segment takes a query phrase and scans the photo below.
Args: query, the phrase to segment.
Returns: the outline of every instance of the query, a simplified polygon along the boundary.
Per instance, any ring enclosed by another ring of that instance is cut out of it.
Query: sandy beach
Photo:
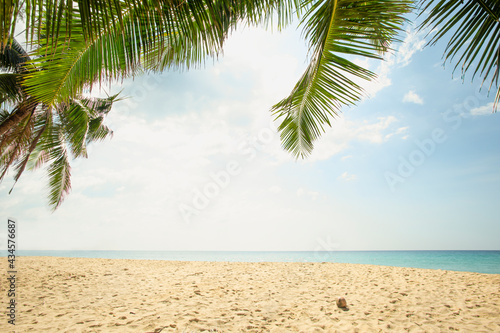
[[[8,324],[6,310],[8,303],[6,278],[7,260],[2,260],[1,306],[3,310],[0,325],[0,332],[297,332],[450,332],[500,332],[500,275],[336,263],[258,263],[190,262],[140,260],[39,257],[19,257],[17,261],[16,292],[17,302],[15,327]],[[347,299],[348,310],[340,309],[335,305],[338,297]]]

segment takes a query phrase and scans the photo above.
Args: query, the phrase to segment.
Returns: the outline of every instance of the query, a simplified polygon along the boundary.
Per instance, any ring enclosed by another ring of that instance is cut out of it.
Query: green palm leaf
[[[454,71],[459,68],[463,79],[468,71],[472,71],[472,81],[478,74],[482,79],[482,83],[490,79],[489,90],[495,85],[497,89],[493,110],[497,110],[500,97],[500,86],[498,85],[500,56],[500,3],[496,0],[470,0],[465,2],[461,0],[421,0],[422,13],[430,13],[421,25],[422,29],[428,27],[438,30],[429,43],[433,45],[443,39],[449,39],[444,53],[444,59],[455,63]]]
[[[12,42],[12,37],[14,34],[16,23],[17,22],[20,9],[24,1],[10,0],[3,0],[0,5],[0,52],[2,52],[5,48],[10,46]]]
[[[12,39],[10,44],[3,48],[0,53],[0,67],[4,70],[10,71],[14,72],[19,73],[26,62],[29,58],[28,53],[24,49],[17,41],[16,39]]]
[[[62,102],[69,102],[70,98],[77,96],[85,88],[91,87],[96,82],[108,81],[133,75],[142,69],[160,71],[171,67],[182,68],[202,63],[207,56],[216,56],[221,50],[222,44],[238,21],[245,20],[249,23],[255,23],[270,19],[274,12],[278,13],[279,22],[282,26],[288,22],[297,3],[291,0],[286,1],[270,0],[255,1],[217,0],[167,0],[88,1],[81,1],[74,7],[72,2],[54,1],[44,1],[45,7],[39,8],[36,1],[27,1],[27,17],[30,27],[27,31],[34,44],[38,41],[41,46],[34,55],[33,65],[36,69],[27,75],[24,84],[29,94],[50,107]]]
[[[310,5],[301,24],[304,28],[304,34],[310,45],[311,61],[305,72],[288,97],[276,104],[272,110],[277,119],[282,117],[282,122],[279,127],[283,147],[297,157],[304,157],[311,153],[314,141],[323,133],[325,124],[330,126],[330,119],[337,117],[342,106],[355,104],[363,95],[363,89],[353,79],[372,80],[376,75],[340,55],[354,56],[381,59],[380,53],[387,50],[387,44],[394,40],[404,20],[402,15],[410,11],[410,1],[376,0],[372,1],[340,0],[332,1],[324,0],[306,2]]]
[[[45,143],[45,149],[48,150],[48,154],[51,161],[47,171],[49,179],[49,204],[53,210],[57,209],[71,189],[71,169],[69,161],[69,157],[64,139],[62,124],[57,124],[50,129],[49,134]]]
[[[2,101],[12,104],[12,111],[2,110],[0,114],[0,124],[3,130],[0,134],[0,182],[11,167],[15,170],[14,183],[9,193],[12,191],[26,168],[33,169],[48,163],[49,189],[49,204],[54,210],[61,204],[71,188],[70,177],[71,173],[69,152],[76,158],[82,156],[86,157],[86,147],[91,142],[104,139],[113,132],[103,124],[104,119],[117,99],[116,95],[105,98],[72,98],[69,103],[57,103],[54,107],[50,108],[27,94],[19,79],[27,74],[25,61],[29,60],[23,49],[18,47],[17,41],[13,40],[12,46],[7,46],[0,54],[2,69],[14,71],[14,73],[0,73],[0,95]]]
[[[62,7],[58,1],[47,2],[54,10],[51,16],[44,16],[41,25],[31,33],[40,38],[46,36],[42,47],[36,51],[37,58],[32,61],[37,70],[27,75],[24,85],[29,93],[48,106],[53,106],[61,102],[68,102],[70,98],[78,95],[83,89],[98,81],[107,81],[135,74],[143,64],[154,70],[162,62],[162,69],[170,65],[187,65],[200,62],[205,57],[218,51],[230,25],[234,23],[238,15],[231,15],[231,2],[219,1],[218,4],[230,4],[225,8],[215,8],[211,1],[115,1],[112,6],[107,2],[82,1],[77,8]],[[227,11],[227,21],[221,20],[223,9]],[[31,12],[36,12],[34,5]]]
[[[34,116],[33,118],[34,109],[29,112],[30,116],[25,118],[14,126],[9,132],[9,135],[2,136],[0,143],[0,182],[2,181],[10,166],[24,154],[26,148],[29,144],[31,135],[32,133]],[[20,107],[25,107],[24,105]]]
[[[29,56],[22,46],[14,39],[11,39],[9,45],[0,49],[0,70],[5,73],[0,74],[0,104],[2,107],[9,108],[13,107],[12,111],[7,118],[0,121],[0,137],[11,128],[15,127],[19,122],[23,121],[36,106],[37,103],[27,96],[22,86],[22,74],[26,72],[26,61],[30,60]]]
[[[64,103],[58,106],[58,114],[63,126],[65,137],[71,152],[74,158],[83,157],[87,158],[87,144],[93,141],[102,140],[113,132],[102,124],[106,115],[110,110],[113,104],[116,99],[117,95],[106,98],[87,98],[78,100],[74,100],[69,104]]]
[[[21,78],[20,74],[14,73],[0,73],[0,105],[6,103],[15,103],[21,101],[23,98],[22,89],[21,91],[19,82]]]
[[[16,175],[14,177],[15,182],[11,189],[9,193],[12,192],[13,189],[23,173],[31,158],[31,154],[36,148],[42,135],[47,127],[47,116],[46,113],[43,117],[38,115],[35,117],[34,126],[32,137],[27,141],[25,145],[26,147],[22,153],[23,157],[18,157],[19,161],[15,167],[16,171]]]

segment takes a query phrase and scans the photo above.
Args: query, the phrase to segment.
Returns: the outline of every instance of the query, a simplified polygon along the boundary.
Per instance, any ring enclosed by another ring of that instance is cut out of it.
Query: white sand
[[[17,257],[17,311],[15,328],[7,323],[6,309],[0,319],[0,332],[248,332],[450,332],[500,332],[500,275],[363,265],[328,263],[253,263],[183,262],[36,257]],[[7,308],[6,272],[8,264],[4,261],[0,266],[2,277],[0,296],[2,310]],[[337,308],[335,301],[340,295],[346,298],[349,307],[347,311]]]

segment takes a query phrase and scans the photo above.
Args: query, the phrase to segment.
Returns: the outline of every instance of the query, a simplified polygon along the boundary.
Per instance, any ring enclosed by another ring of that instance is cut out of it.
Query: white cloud
[[[357,176],[353,174],[349,174],[347,171],[343,173],[339,178],[340,179],[346,181],[352,181],[357,179]]]
[[[407,126],[405,127],[401,127],[399,128],[395,131],[386,135],[385,138],[388,139],[393,136],[396,135],[400,135],[404,134],[408,131],[409,127]],[[407,138],[407,134],[406,136],[403,136],[402,139],[406,139]]]
[[[418,95],[414,90],[410,90],[405,94],[403,98],[403,102],[413,103],[422,105],[424,102],[421,96]]]
[[[411,61],[412,57],[418,52],[422,51],[426,42],[424,38],[427,32],[425,31],[416,31],[409,29],[406,33],[404,40],[400,43],[391,46],[397,49],[394,51],[389,51],[385,56],[385,61],[381,62],[374,72],[378,75],[376,79],[362,85],[367,92],[369,97],[372,98],[380,91],[386,87],[390,86],[392,83],[390,76],[391,71],[395,68],[399,68],[407,66]]]
[[[392,59],[389,61],[401,67],[407,66],[410,63],[413,56],[418,52],[422,51],[426,43],[425,39],[424,39],[427,34],[426,30],[419,31],[410,29],[407,29],[405,38]]]
[[[494,103],[492,102],[486,105],[479,107],[471,109],[470,114],[476,116],[484,115],[488,115],[493,113],[493,107]]]
[[[363,122],[363,125],[355,130],[354,133],[357,139],[361,141],[367,141],[373,143],[381,143],[385,141],[385,135],[382,133],[387,129],[388,129],[391,124],[398,120],[393,116],[388,116],[386,117],[379,117],[378,122],[372,123],[368,123],[367,121]]]
[[[343,161],[347,160],[348,159],[352,158],[352,155],[348,155],[344,156],[340,159]]]
[[[352,141],[356,141],[369,142],[375,144],[380,144],[388,140],[392,135],[397,134],[399,129],[395,130],[391,130],[391,125],[398,120],[393,116],[379,117],[376,122],[370,122],[366,121],[360,122],[350,121],[343,117],[335,120],[332,124],[332,128],[328,128],[326,133],[319,139],[309,160],[325,160],[347,149]]]

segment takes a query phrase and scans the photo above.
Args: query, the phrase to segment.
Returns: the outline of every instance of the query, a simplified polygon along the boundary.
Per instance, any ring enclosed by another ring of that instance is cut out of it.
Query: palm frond
[[[71,170],[68,153],[65,142],[62,124],[51,124],[51,126],[42,134],[38,150],[45,151],[48,156],[49,167],[47,168],[49,183],[49,205],[53,210],[57,209],[63,201],[65,197],[71,190]],[[38,154],[34,154],[33,157],[38,157]]]
[[[10,131],[9,135],[2,137],[2,141],[0,143],[0,182],[1,182],[9,169],[24,153],[26,149],[29,145],[33,127],[33,110],[29,115],[13,127]]]
[[[63,125],[63,130],[70,150],[75,158],[82,156],[86,158],[87,156],[87,152],[85,140],[87,135],[89,123],[89,115],[86,108],[76,100],[72,100],[70,104],[65,104],[59,105],[59,116]]]
[[[468,71],[472,71],[472,81],[478,74],[482,79],[482,85],[487,80],[491,80],[488,88],[490,91],[494,85],[497,91],[492,112],[496,111],[500,97],[499,74],[500,52],[500,2],[493,0],[473,0],[465,2],[458,0],[422,0],[420,3],[422,7],[422,13],[429,13],[419,28],[435,28],[437,32],[428,43],[434,45],[440,40],[448,40],[444,53],[444,61],[455,62],[454,70],[460,69],[463,79]]]
[[[216,42],[211,34],[205,32],[188,20],[180,21],[179,17],[174,16],[167,26],[162,15],[146,6],[133,7],[133,0],[127,7],[122,3],[122,12],[103,12],[109,15],[108,21],[113,21],[119,15],[121,24],[115,26],[115,30],[110,28],[110,24],[97,24],[93,15],[91,21],[82,21],[87,18],[84,7],[80,16],[73,15],[70,31],[65,31],[62,26],[58,26],[57,33],[38,50],[32,63],[37,69],[27,75],[24,84],[28,93],[50,107],[62,102],[68,102],[70,98],[79,95],[84,88],[91,88],[95,82],[114,80],[136,74],[142,59],[150,51],[161,49],[166,45],[178,53],[176,61],[181,62],[196,62],[216,48]],[[168,14],[177,14],[180,8],[169,8]],[[45,31],[50,28],[46,20],[41,29]],[[188,8],[184,1],[180,7]],[[184,27],[190,22],[191,27]],[[187,18],[191,20],[193,13]],[[155,57],[149,56],[150,61]]]
[[[24,99],[23,93],[21,88],[19,82],[21,78],[20,74],[14,73],[0,73],[0,105],[4,103],[14,103],[19,102]]]
[[[74,158],[83,157],[87,158],[87,144],[95,140],[102,140],[113,132],[102,124],[106,115],[110,111],[114,101],[116,100],[117,95],[106,98],[86,98],[78,100],[76,99],[72,100],[70,104],[63,103],[58,106],[58,114],[62,124],[65,137],[69,148]]]
[[[62,145],[57,147],[54,147],[52,153],[59,156],[50,165],[48,169],[49,183],[49,187],[50,191],[49,196],[49,204],[54,212],[59,207],[71,189],[71,168],[67,153]]]
[[[44,127],[46,128],[42,132],[35,147],[31,153],[29,157],[28,162],[26,167],[30,170],[34,170],[39,168],[50,161],[50,155],[49,155],[51,144],[50,145],[51,139],[52,128],[54,125],[54,118],[53,113],[46,108],[42,106],[41,111],[43,112],[42,116],[38,118],[35,124],[35,130]]]
[[[324,131],[324,125],[330,126],[330,120],[338,115],[342,106],[355,104],[363,95],[363,89],[355,81],[356,79],[371,80],[376,75],[340,55],[368,57],[366,58],[381,59],[380,53],[387,50],[387,45],[394,40],[404,20],[403,15],[411,9],[411,1],[374,0],[370,1],[356,0],[341,0],[331,1],[323,0],[321,1],[308,1],[310,5],[301,23],[305,37],[310,42],[311,62],[289,96],[273,106],[272,110],[277,119],[284,118],[279,128],[283,147],[297,157],[304,157],[311,153],[314,143]]]
[[[285,24],[290,21],[294,8],[299,7],[298,0],[264,0],[260,1],[212,0],[161,0],[79,1],[77,7],[73,4],[64,5],[63,1],[49,0],[40,8],[36,5],[37,1],[27,1],[27,19],[31,28],[27,30],[33,42],[42,45],[34,55],[33,66],[38,68],[27,75],[24,84],[30,94],[50,107],[79,95],[83,88],[89,88],[94,84],[134,75],[143,68],[147,70],[160,71],[170,67],[185,68],[200,64],[208,57],[218,55],[226,38],[239,21],[255,23],[267,20],[277,12],[280,24]]]
[[[0,5],[0,51],[1,53],[4,49],[12,44],[12,37],[14,34],[16,24],[21,7],[23,5],[23,1],[13,0],[3,0]]]
[[[16,174],[14,177],[14,183],[9,193],[10,194],[23,173],[31,158],[31,155],[36,148],[42,135],[47,127],[47,117],[42,116],[37,118],[34,127],[33,133],[33,137],[29,141],[29,147],[23,153],[24,157],[20,158],[18,163],[15,168],[16,170]]]
[[[4,48],[0,49],[0,69],[18,73],[27,60],[29,60],[29,55],[22,46],[18,43],[16,39],[13,38],[10,44],[6,45]]]
[[[107,137],[113,135],[113,131],[103,124],[106,115],[109,113],[114,102],[118,100],[118,95],[114,95],[107,98],[100,99],[84,100],[83,102],[90,112],[91,118],[89,122],[88,131],[86,138],[86,145],[92,142],[104,140]]]
[[[28,98],[23,100],[17,104],[7,118],[3,120],[0,124],[0,137],[2,137],[21,122],[29,116],[38,105],[32,98]]]

